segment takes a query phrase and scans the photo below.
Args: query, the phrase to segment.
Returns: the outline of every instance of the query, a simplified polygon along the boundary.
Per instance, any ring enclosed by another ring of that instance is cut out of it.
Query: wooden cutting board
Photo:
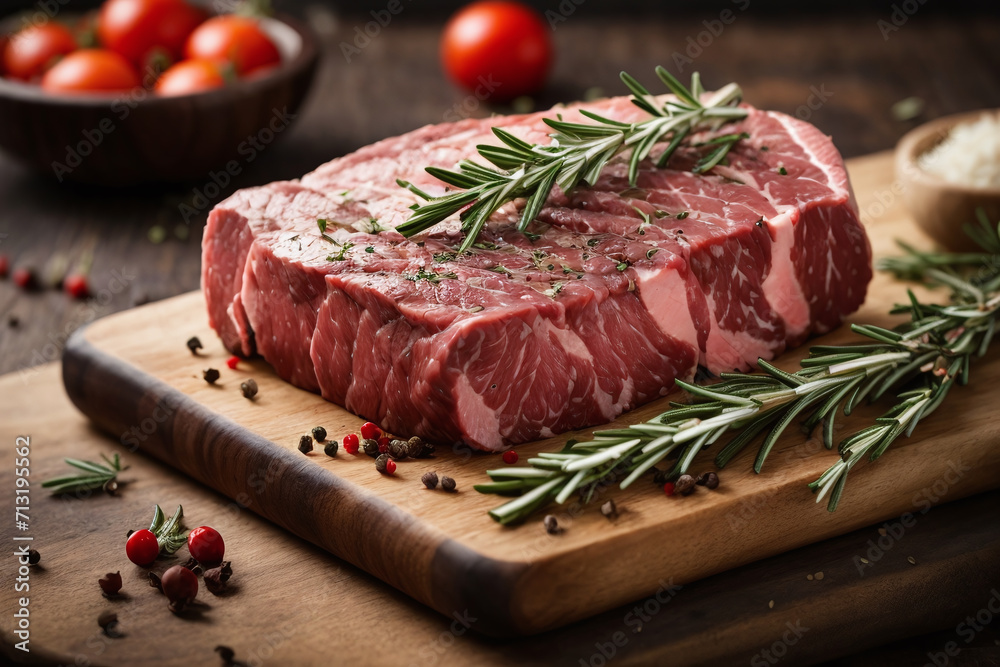
[[[853,472],[839,509],[831,515],[806,489],[838,456],[792,428],[778,443],[760,476],[750,470],[756,447],[750,447],[719,474],[723,482],[715,492],[701,489],[690,497],[666,497],[650,482],[638,482],[625,492],[610,488],[601,497],[614,497],[622,514],[614,521],[601,516],[597,503],[552,508],[565,532],[548,535],[537,518],[515,528],[498,526],[485,513],[503,499],[477,494],[471,486],[486,480],[485,469],[503,465],[498,455],[477,454],[463,447],[438,452],[434,459],[401,462],[394,477],[379,475],[367,455],[326,457],[320,448],[305,456],[297,450],[298,437],[321,424],[335,440],[358,430],[362,420],[333,404],[281,381],[263,360],[242,361],[236,370],[226,368],[227,353],[207,324],[203,296],[196,292],[108,317],[77,333],[66,346],[63,379],[72,401],[99,426],[121,440],[124,449],[140,449],[233,498],[233,509],[248,508],[369,572],[446,615],[476,618],[475,629],[490,634],[529,634],[556,627],[647,595],[668,595],[671,587],[934,504],[1000,486],[1000,427],[995,420],[995,398],[984,390],[1000,378],[1000,355],[993,353],[975,365],[969,387],[955,389],[945,406],[875,464],[861,463]],[[876,256],[894,253],[893,238],[929,245],[903,211],[889,153],[849,161],[852,180]],[[888,307],[905,297],[905,287],[882,274],[872,282],[867,303],[852,320],[889,326]],[[419,477],[429,469],[457,480],[458,493],[425,490]],[[882,404],[840,420],[839,436],[859,428],[886,408]],[[567,437],[585,437],[585,431],[518,447],[521,458],[559,448]],[[665,409],[666,398],[622,416],[617,426],[646,420]],[[239,391],[240,382],[252,376],[260,387],[259,396],[248,402]],[[212,366],[223,373],[217,385],[206,385],[200,372]],[[778,365],[794,370],[804,349],[783,355]],[[196,358],[184,346],[190,336],[198,336],[206,346]],[[853,339],[844,328],[815,342],[834,343]],[[715,447],[701,455],[695,470],[711,470]]]

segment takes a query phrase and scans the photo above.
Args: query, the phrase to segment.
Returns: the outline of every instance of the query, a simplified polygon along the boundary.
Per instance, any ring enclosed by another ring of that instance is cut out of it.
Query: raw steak
[[[691,378],[699,363],[714,372],[750,368],[759,357],[769,359],[812,334],[831,330],[862,303],[871,274],[870,250],[842,161],[831,141],[811,125],[782,114],[749,108],[748,118],[723,130],[751,134],[730,152],[727,163],[702,176],[690,171],[703,148],[681,148],[665,170],[646,163],[634,188],[628,185],[625,164],[610,164],[595,187],[553,193],[527,236],[515,230],[518,202],[495,214],[471,253],[454,255],[460,237],[456,219],[408,240],[393,229],[410,215],[415,196],[394,183],[400,177],[437,196],[445,186],[422,170],[429,165],[453,168],[460,159],[474,156],[477,143],[498,143],[489,130],[497,125],[530,142],[547,143],[546,113],[433,125],[380,142],[326,164],[299,180],[238,191],[211,211],[203,243],[203,284],[211,322],[229,349],[244,355],[259,353],[290,383],[318,393],[397,434],[491,450],[614,419],[622,412],[669,392],[675,378]],[[645,114],[622,97],[584,106],[616,120],[641,120]],[[586,122],[575,107],[557,109],[565,119]],[[329,240],[322,238],[316,220],[327,219]]]

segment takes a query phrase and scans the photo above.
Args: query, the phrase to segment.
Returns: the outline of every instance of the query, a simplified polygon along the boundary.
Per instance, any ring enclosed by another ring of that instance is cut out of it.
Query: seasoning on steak
[[[785,115],[750,108],[748,117],[724,130],[750,134],[729,153],[728,164],[701,176],[690,172],[702,148],[681,147],[664,170],[645,163],[634,188],[629,186],[625,164],[611,164],[594,187],[581,187],[567,195],[556,189],[526,235],[516,231],[517,203],[506,206],[490,221],[471,253],[454,255],[461,236],[457,219],[407,240],[393,229],[410,215],[415,196],[394,182],[402,177],[433,196],[445,192],[444,185],[422,170],[429,165],[452,168],[482,143],[497,143],[489,128],[495,124],[532,143],[548,142],[542,118],[554,112],[435,125],[377,143],[326,164],[301,179],[238,191],[211,211],[203,243],[203,283],[211,323],[229,349],[242,355],[261,354],[281,377],[396,432],[491,450],[610,420],[625,411],[669,392],[675,378],[690,378],[699,363],[714,372],[745,369],[836,325],[863,302],[870,275],[870,249],[840,156],[828,138],[811,125]],[[627,122],[644,116],[626,97],[558,110],[566,120],[581,121],[580,107]],[[325,236],[316,224],[327,220]]]

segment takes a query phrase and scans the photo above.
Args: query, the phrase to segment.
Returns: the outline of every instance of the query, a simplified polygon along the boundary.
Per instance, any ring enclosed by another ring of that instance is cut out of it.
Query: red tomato
[[[77,45],[71,30],[53,21],[40,25],[26,28],[10,38],[3,51],[3,62],[6,75],[13,78],[27,81],[41,75],[46,67],[55,59],[76,50]]]
[[[506,100],[537,91],[544,83],[552,61],[552,48],[549,29],[535,11],[519,3],[503,0],[486,0],[468,5],[452,17],[445,27],[440,53],[445,70],[455,83],[485,99]]]
[[[155,86],[155,91],[159,94],[165,96],[185,95],[223,87],[225,84],[225,80],[221,73],[219,64],[212,61],[202,60],[186,60],[173,65],[161,75]]]
[[[128,558],[134,563],[141,566],[145,566],[154,562],[160,553],[160,547],[156,537],[149,529],[141,529],[134,532],[128,537],[126,545],[126,553]]]
[[[121,54],[138,67],[147,66],[149,58],[161,49],[173,60],[180,60],[185,42],[194,29],[205,20],[207,14],[202,10],[189,5],[182,0],[108,0],[101,8],[98,24],[98,36],[103,46]]]
[[[130,90],[140,85],[139,77],[128,61],[115,52],[99,49],[85,49],[73,52],[65,57],[45,74],[41,83],[43,89],[50,92],[109,92]]]
[[[223,539],[219,532],[213,528],[206,526],[202,526],[191,531],[188,537],[188,546],[191,556],[200,563],[208,565],[214,565],[220,563],[224,557],[225,547]]]
[[[188,59],[212,60],[232,63],[237,73],[242,76],[260,68],[271,66],[280,62],[280,54],[274,44],[255,19],[232,15],[213,17],[202,24],[190,35],[185,48],[185,54]]]

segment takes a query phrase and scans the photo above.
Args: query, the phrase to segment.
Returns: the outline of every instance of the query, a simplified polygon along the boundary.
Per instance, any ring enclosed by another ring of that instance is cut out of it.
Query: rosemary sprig
[[[63,460],[68,464],[85,472],[84,474],[59,477],[47,480],[42,483],[42,488],[49,488],[53,494],[67,494],[99,489],[112,493],[117,487],[117,474],[128,467],[122,467],[119,455],[116,452],[110,460],[103,453],[101,457],[107,465],[99,463],[68,458]]]
[[[677,99],[660,104],[643,85],[623,71],[619,76],[632,93],[632,102],[652,116],[636,124],[616,121],[585,110],[580,112],[595,123],[572,123],[557,119],[543,119],[554,131],[550,145],[532,145],[499,128],[492,130],[503,146],[479,145],[476,151],[493,166],[485,166],[471,160],[460,161],[457,171],[428,166],[429,173],[459,190],[434,198],[407,181],[396,181],[426,202],[412,206],[416,212],[396,230],[408,237],[430,228],[459,211],[465,237],[460,247],[462,253],[473,244],[488,219],[505,204],[519,198],[527,199],[517,227],[522,233],[539,213],[554,185],[568,193],[580,183],[594,185],[605,167],[616,156],[629,151],[629,181],[635,186],[640,163],[648,157],[656,145],[669,142],[656,159],[656,167],[665,167],[678,147],[689,135],[705,130],[716,130],[723,124],[744,118],[748,112],[738,107],[743,92],[736,84],[729,84],[702,101],[704,92],[698,72],[693,74],[689,90],[663,67],[656,67],[656,74]],[[746,134],[731,134],[704,142],[711,150],[695,165],[694,172],[704,173],[722,161],[730,150]]]
[[[985,354],[995,334],[1000,306],[1000,229],[981,218],[973,237],[989,252],[977,254],[924,253],[902,245],[906,256],[883,261],[880,268],[932,285],[949,287],[951,293],[948,305],[921,303],[910,289],[908,304],[895,306],[890,313],[909,315],[910,320],[890,330],[872,325],[851,325],[854,332],[870,340],[869,344],[813,347],[797,373],[787,373],[760,359],[761,372],[722,374],[720,383],[705,387],[678,382],[694,399],[690,404],[672,403],[670,409],[647,422],[620,429],[597,431],[589,442],[571,442],[559,453],[542,453],[528,460],[530,467],[509,467],[487,471],[494,483],[475,486],[482,493],[522,494],[489,514],[502,524],[517,522],[550,502],[562,503],[579,490],[587,501],[596,488],[618,481],[623,490],[659,462],[671,456],[670,478],[686,473],[699,452],[735,430],[714,460],[721,469],[756,438],[763,436],[753,467],[759,473],[778,438],[790,424],[802,418],[807,431],[820,427],[825,446],[832,449],[836,414],[850,415],[857,405],[895,392],[897,402],[871,425],[847,437],[838,445],[841,458],[809,486],[817,495],[817,502],[828,496],[828,511],[837,509],[850,470],[863,459],[877,460],[900,435],[910,436],[919,422],[937,409],[955,384],[967,384],[971,359]]]

